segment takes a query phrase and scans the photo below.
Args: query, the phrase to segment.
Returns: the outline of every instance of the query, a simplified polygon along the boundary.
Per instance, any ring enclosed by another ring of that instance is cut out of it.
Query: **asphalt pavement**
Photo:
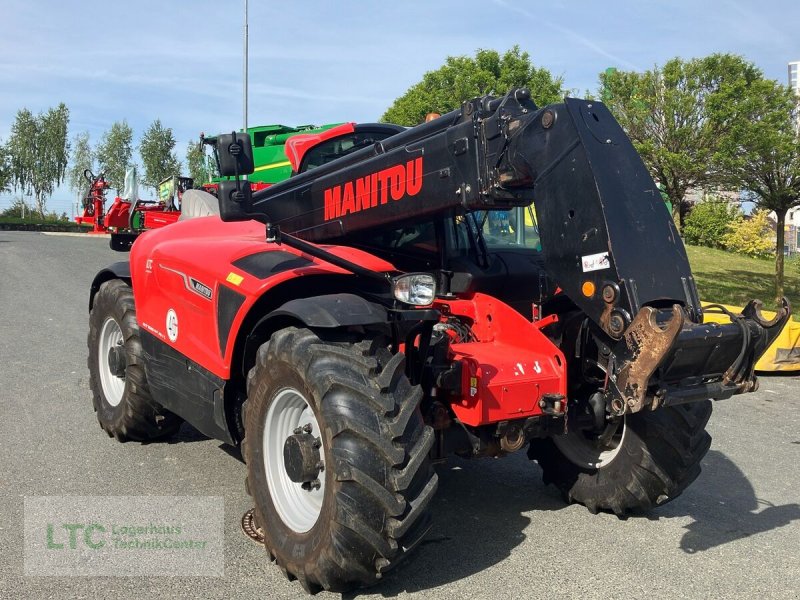
[[[0,231],[0,520],[0,598],[256,598],[304,597],[302,590],[267,562],[264,550],[242,534],[239,519],[250,506],[243,488],[245,468],[235,449],[204,437],[186,425],[170,443],[119,443],[102,433],[92,410],[86,365],[89,285],[96,271],[122,257],[108,248],[107,239]],[[542,485],[540,469],[520,454],[501,459],[455,460],[439,468],[440,486],[433,507],[435,523],[423,545],[379,586],[352,597],[508,598],[800,598],[800,376],[763,376],[759,392],[716,404],[709,428],[714,440],[699,478],[681,497],[646,516],[621,520],[610,514],[591,515],[583,506],[564,504],[555,488]],[[54,495],[103,496],[114,495],[219,496],[224,499],[224,577],[29,577],[23,573],[23,498]],[[317,598],[339,597],[322,592]]]

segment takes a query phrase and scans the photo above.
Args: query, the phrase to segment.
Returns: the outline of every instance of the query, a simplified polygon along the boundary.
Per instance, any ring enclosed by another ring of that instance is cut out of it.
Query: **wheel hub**
[[[127,365],[126,356],[124,346],[117,345],[109,348],[108,355],[108,362],[109,370],[113,376],[120,378],[124,378]]]
[[[113,316],[109,316],[104,322],[100,330],[98,339],[97,362],[101,386],[106,401],[110,406],[115,407],[119,405],[123,398],[126,384],[125,371],[127,364],[124,345],[124,337],[120,325]]]
[[[608,423],[603,430],[595,431],[572,430],[566,434],[555,436],[552,441],[566,457],[575,464],[583,468],[600,469],[608,466],[616,457],[624,445],[627,431],[626,416]]]
[[[306,484],[310,488],[314,487],[318,488],[320,484],[318,477],[322,467],[319,449],[321,445],[320,441],[309,432],[298,427],[295,433],[287,438],[284,444],[283,453],[285,470],[292,482]],[[311,430],[307,425],[305,429]]]
[[[325,445],[321,430],[311,405],[297,388],[287,387],[280,390],[271,402],[264,419],[262,446],[265,471],[269,493],[276,511],[285,525],[297,533],[304,533],[310,530],[319,518],[325,496],[325,484],[324,469]]]

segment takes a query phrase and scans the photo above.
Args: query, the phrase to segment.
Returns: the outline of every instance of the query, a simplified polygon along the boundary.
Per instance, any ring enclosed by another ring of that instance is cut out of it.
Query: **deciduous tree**
[[[539,106],[561,100],[565,94],[562,77],[554,77],[547,69],[534,67],[527,52],[521,52],[517,45],[501,55],[495,50],[479,49],[474,57],[460,56],[447,57],[445,64],[436,70],[425,73],[421,81],[412,86],[392,104],[382,117],[382,121],[411,126],[423,122],[427,113],[444,113],[457,109],[463,101],[487,94],[503,94],[516,87],[528,87],[534,100]]]
[[[87,170],[94,172],[95,166],[95,161],[90,142],[90,137],[88,132],[84,132],[75,135],[72,142],[72,154],[71,165],[68,172],[68,180],[70,189],[77,194],[83,193],[88,185],[83,173]]]
[[[33,194],[38,212],[44,217],[46,210],[46,203],[56,186],[64,180],[69,157],[69,145],[67,137],[69,118],[69,109],[62,103],[34,117],[28,109],[21,109],[17,114],[8,144],[8,150],[10,157],[12,187],[28,194]]]
[[[687,211],[686,192],[691,188],[714,188],[729,183],[730,179],[720,167],[724,161],[720,154],[726,150],[725,139],[731,135],[733,126],[743,118],[743,102],[757,92],[753,84],[763,80],[763,74],[756,66],[739,56],[727,54],[714,54],[707,57],[688,60],[672,59],[664,65],[641,73],[610,70],[600,75],[601,88],[598,93],[625,130],[653,176],[664,188],[678,215],[678,222],[682,230]]]
[[[762,80],[754,84],[756,93],[749,95],[744,102],[745,116],[733,124],[732,133],[726,140],[725,165],[736,182],[742,187],[759,208],[776,214],[776,295],[779,300],[784,294],[784,264],[785,224],[787,212],[792,208],[800,206],[800,135],[796,126],[800,108],[793,93],[789,88],[771,80]]]
[[[196,188],[202,184],[207,182],[211,179],[205,154],[202,145],[195,141],[189,143],[187,147],[186,160],[188,176],[192,178]]]
[[[104,133],[96,150],[96,157],[100,171],[104,174],[111,187],[122,193],[123,189],[126,168],[132,164],[132,156],[133,148],[132,144],[133,134],[132,128],[124,120],[113,123],[110,129]]]
[[[158,193],[158,184],[167,177],[179,175],[181,165],[174,153],[176,143],[171,128],[165,128],[157,118],[147,129],[143,135],[139,148],[144,170],[143,184],[152,187]]]
[[[11,190],[12,179],[11,175],[10,158],[8,150],[4,144],[0,143],[0,194]]]

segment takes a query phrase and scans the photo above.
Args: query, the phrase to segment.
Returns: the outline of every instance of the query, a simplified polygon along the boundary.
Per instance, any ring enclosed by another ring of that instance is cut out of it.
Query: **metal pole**
[[[244,23],[243,34],[244,42],[243,53],[244,57],[243,74],[243,132],[247,134],[248,122],[248,39],[248,0],[244,0]],[[247,180],[246,174],[243,179]]]

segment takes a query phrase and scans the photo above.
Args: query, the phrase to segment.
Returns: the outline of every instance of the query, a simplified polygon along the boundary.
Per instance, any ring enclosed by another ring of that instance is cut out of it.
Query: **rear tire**
[[[650,411],[644,411],[626,416],[617,447],[597,454],[593,461],[589,447],[581,449],[575,439],[556,442],[551,438],[532,440],[528,455],[542,467],[544,484],[552,483],[562,492],[567,501],[584,504],[593,514],[600,510],[609,510],[621,517],[632,511],[643,511],[670,501],[680,495],[688,485],[696,479],[701,470],[700,462],[710,448],[711,436],[704,430],[712,411],[712,404],[709,400]],[[580,431],[566,435],[581,436]]]
[[[183,421],[176,415],[165,409],[152,398],[146,380],[145,365],[138,324],[136,320],[134,300],[131,288],[123,280],[115,279],[103,283],[95,296],[90,316],[90,326],[88,340],[89,353],[88,364],[94,409],[101,427],[110,435],[121,441],[151,441],[174,435]],[[110,364],[115,360],[108,358],[111,353],[120,353],[118,366]]]
[[[428,454],[433,442],[433,431],[423,423],[419,405],[423,393],[406,378],[403,354],[391,355],[380,336],[368,336],[353,342],[326,342],[311,330],[291,327],[276,332],[259,350],[256,363],[248,375],[248,398],[245,404],[245,438],[242,445],[248,469],[248,490],[255,502],[257,523],[264,532],[267,552],[289,579],[298,579],[306,591],[313,593],[322,589],[340,592],[378,582],[384,572],[395,565],[424,535],[430,525],[428,506],[437,486],[437,477],[429,465]],[[270,439],[267,431],[280,438],[294,428],[297,435],[303,425],[317,440],[323,469],[316,474],[320,487],[309,492],[288,478],[282,449],[285,439]],[[275,406],[283,412],[276,419]]]

